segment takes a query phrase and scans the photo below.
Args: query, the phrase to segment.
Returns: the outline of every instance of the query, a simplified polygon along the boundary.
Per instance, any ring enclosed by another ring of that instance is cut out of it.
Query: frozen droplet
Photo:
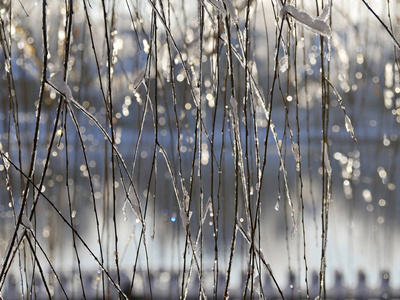
[[[5,62],[5,70],[8,74],[10,72],[11,68],[11,66],[10,59],[6,59]]]
[[[346,115],[345,116],[345,127],[347,132],[349,132],[352,138],[355,139],[354,130],[354,129],[352,125],[351,119]]]
[[[279,209],[279,200],[277,200],[277,201],[274,208],[275,208],[276,211],[280,210]]]

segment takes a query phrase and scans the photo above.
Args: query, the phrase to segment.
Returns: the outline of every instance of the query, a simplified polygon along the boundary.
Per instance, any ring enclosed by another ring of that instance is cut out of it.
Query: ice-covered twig
[[[141,84],[144,80],[146,75],[146,69],[142,69],[144,70],[140,70],[137,75],[133,82],[133,89],[136,90]]]
[[[26,215],[22,215],[21,224],[26,228],[30,230],[33,230],[33,228],[32,224],[29,219]]]
[[[237,24],[239,19],[238,20],[238,15],[236,14],[236,10],[232,2],[232,0],[223,0],[223,1],[225,4],[234,23]]]
[[[282,299],[284,299],[283,294],[273,274],[272,270],[270,266],[266,261],[264,256],[262,250],[255,245],[255,243],[254,242],[253,248],[255,252],[256,255],[260,258],[261,262],[268,271],[275,284],[275,285],[278,290],[278,291],[282,297]],[[247,242],[251,245],[251,240],[249,235],[244,229],[241,223],[240,222],[236,222],[236,226],[239,231],[240,231]]]
[[[72,100],[74,100],[72,93],[69,87],[64,79],[64,71],[59,71],[50,77],[47,81],[48,84],[58,93],[65,97],[65,100],[68,102]]]
[[[330,26],[326,22],[330,15],[330,9],[331,3],[329,1],[324,8],[320,16],[314,18],[308,13],[304,11],[299,10],[295,7],[291,5],[287,4],[282,6],[279,12],[280,18],[284,18],[289,15],[300,25],[316,33],[329,38],[332,35]]]
[[[357,140],[355,136],[354,129],[352,125],[351,119],[348,116],[346,112],[345,106],[344,106],[342,98],[336,89],[330,81],[326,78],[325,79],[325,80],[331,87],[334,93],[338,100],[340,106],[345,116],[345,127],[347,132],[349,132],[354,141],[358,141]]]
[[[243,190],[245,201],[244,199],[246,211],[250,211],[250,207],[248,205],[249,201],[248,197],[246,179],[244,163],[243,156],[243,150],[241,138],[239,121],[238,106],[237,100],[233,97],[231,97],[230,101],[232,109],[232,116],[233,120],[231,123],[233,132],[233,136],[234,142],[236,146],[233,154],[238,156],[239,172]],[[248,226],[250,226],[251,222],[250,218],[248,213],[247,215],[248,221]]]

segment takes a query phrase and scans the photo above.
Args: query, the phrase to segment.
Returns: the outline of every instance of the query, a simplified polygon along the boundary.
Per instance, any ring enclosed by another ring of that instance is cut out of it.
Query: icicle
[[[279,60],[280,72],[282,72],[283,73],[287,71],[289,67],[288,60],[288,56],[286,55],[284,56]]]
[[[351,120],[346,114],[345,117],[345,123],[346,131],[349,132],[352,138],[355,139],[354,131]]]
[[[277,212],[279,209],[279,197],[278,200],[277,200],[274,208]]]
[[[10,59],[6,59],[5,62],[5,70],[8,74],[10,72],[11,68],[11,66]]]

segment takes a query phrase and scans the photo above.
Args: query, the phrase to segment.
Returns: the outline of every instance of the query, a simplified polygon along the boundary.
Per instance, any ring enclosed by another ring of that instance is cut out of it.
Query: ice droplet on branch
[[[351,119],[346,115],[345,116],[345,127],[347,132],[349,132],[352,138],[355,139],[354,130],[354,129],[352,125]]]

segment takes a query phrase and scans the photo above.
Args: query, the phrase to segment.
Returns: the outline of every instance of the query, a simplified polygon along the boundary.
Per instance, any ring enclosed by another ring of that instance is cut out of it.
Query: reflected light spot
[[[182,82],[184,79],[184,75],[180,74],[177,75],[177,80],[178,82]]]
[[[372,202],[372,195],[370,191],[371,190],[365,189],[362,191],[362,195],[365,201],[368,202]]]
[[[332,127],[332,131],[336,133],[339,132],[340,128],[338,125],[333,125]]]

